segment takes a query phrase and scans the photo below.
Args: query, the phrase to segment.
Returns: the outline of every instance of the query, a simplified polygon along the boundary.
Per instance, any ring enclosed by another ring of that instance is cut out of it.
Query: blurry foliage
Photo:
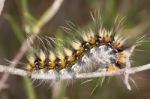
[[[86,80],[76,81],[72,84],[72,82],[68,85],[65,81],[58,84],[52,85],[54,87],[46,87],[51,85],[50,82],[44,84],[44,83],[39,86],[35,88],[35,86],[39,84],[35,83],[32,87],[32,81],[27,78],[23,78],[22,80],[18,79],[13,79],[9,80],[9,88],[0,93],[0,99],[48,99],[52,98],[63,99],[84,99],[82,98],[89,99],[121,99],[141,99],[150,98],[150,86],[149,84],[150,80],[147,76],[150,72],[142,73],[140,75],[134,76],[137,83],[138,89],[135,88],[133,83],[133,91],[128,91],[124,85],[122,81],[121,77],[114,77],[110,80],[107,78],[101,87],[99,79],[93,79],[92,81],[82,84],[80,84]],[[115,18],[118,15],[122,16],[126,16],[125,23],[122,25],[126,28],[131,29],[144,22],[147,22],[150,27],[150,18],[149,20],[150,12],[150,5],[149,7],[150,1],[148,0],[115,0],[65,0],[64,4],[53,19],[40,30],[41,32],[40,37],[45,35],[50,36],[55,35],[56,38],[61,38],[65,39],[66,34],[60,30],[59,26],[67,26],[66,21],[71,21],[76,24],[81,28],[87,28],[91,23],[90,12],[95,11],[95,9],[100,9],[102,18],[104,24],[107,28],[111,28],[112,23]],[[46,0],[45,1],[39,0],[39,3],[35,0],[29,1],[25,0],[17,1],[19,0],[9,1],[7,0],[5,5],[3,17],[0,20],[1,35],[0,38],[0,60],[3,64],[3,57],[6,58],[11,59],[17,52],[19,46],[24,40],[28,34],[24,33],[33,33],[29,30],[32,30],[38,23],[38,18],[52,3],[52,1]],[[146,63],[150,63],[150,56],[149,49],[150,51],[150,46],[149,42],[143,43],[137,48],[145,51],[136,51],[133,56],[133,63],[137,65]],[[142,32],[146,34],[145,41],[150,41],[150,28],[147,29]],[[96,90],[91,94],[92,91],[97,84],[100,85],[94,89]],[[56,90],[55,85],[59,90],[57,93],[53,90]],[[145,78],[147,80],[139,79],[141,78]],[[58,96],[54,96],[54,91],[55,93]],[[16,85],[19,89],[16,89]],[[26,91],[24,92],[20,90]]]

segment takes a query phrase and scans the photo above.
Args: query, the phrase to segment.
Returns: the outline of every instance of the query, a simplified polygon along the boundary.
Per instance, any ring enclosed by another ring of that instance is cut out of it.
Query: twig
[[[22,58],[24,54],[27,49],[28,44],[32,43],[28,41],[28,38],[22,45],[19,51],[12,61],[12,64],[9,65],[9,67],[15,67],[21,59]],[[7,80],[9,76],[8,72],[7,74],[6,72],[2,77],[0,83],[0,90],[4,88],[3,87],[4,84]],[[33,41],[35,39],[35,35],[31,35],[30,37]],[[6,85],[5,84],[5,86],[6,86]]]
[[[41,27],[51,20],[58,11],[58,9],[59,9],[61,5],[64,0],[55,0],[55,1],[51,7],[49,8],[48,9],[40,19],[38,23],[37,22],[37,27]]]
[[[0,16],[1,14],[2,13],[5,1],[6,0],[0,0]]]
[[[131,66],[130,58],[131,54],[132,53],[134,53],[132,52],[136,49],[134,48],[138,45],[133,45],[129,51],[131,53],[127,56],[126,60],[126,64],[127,68],[126,69],[130,68]],[[128,89],[131,90],[131,87],[129,83],[129,75],[130,74],[126,73],[124,75],[124,82]]]
[[[34,31],[33,36],[32,34],[29,38],[32,40],[28,40],[28,38],[23,42],[22,46],[21,46],[19,51],[13,59],[12,65],[11,63],[9,66],[10,67],[15,67],[21,59],[26,51],[28,47],[28,44],[29,46],[32,42],[30,41],[34,41],[34,38],[35,40],[37,34],[39,34],[40,30],[44,24],[45,24],[52,19],[55,14],[56,14],[60,7],[63,1],[64,0],[55,0],[55,1],[52,6],[52,8],[51,6],[47,12],[46,11],[47,15],[48,16],[44,15],[45,16],[41,18],[38,23],[40,23],[38,24],[33,28],[33,33]],[[6,87],[5,83],[7,80],[9,76],[8,72],[7,74],[6,72],[2,77],[0,83],[0,90]],[[43,19],[46,18],[46,20]],[[40,24],[40,26],[38,25]]]
[[[1,14],[2,13],[5,1],[6,0],[0,0],[0,16]],[[4,87],[5,89],[6,85],[5,84],[0,82],[0,85]],[[4,78],[5,78],[5,77],[4,76]]]
[[[148,64],[136,67],[128,68],[129,69],[123,68],[125,69],[119,69],[121,70],[112,73],[110,72],[103,71],[99,72],[99,71],[87,73],[80,73],[75,75],[76,79],[92,78],[100,77],[109,76],[115,76],[123,74],[132,74],[143,71],[148,70],[150,69],[150,63]],[[4,65],[0,65],[0,72],[4,73],[8,73],[13,75],[24,76],[29,76],[34,79],[46,79],[50,80],[54,79],[51,75],[45,74],[47,73],[40,75],[42,74],[30,73],[27,71],[21,69],[10,67]],[[62,75],[62,79],[72,79],[66,76],[63,77]]]
[[[141,72],[147,70],[149,70],[150,68],[150,63],[142,66],[140,66],[134,67],[121,69],[118,71],[112,73],[110,72],[103,71],[99,72],[100,71],[85,73],[81,73],[75,74],[75,79],[82,79],[93,78],[102,77],[109,76],[107,77],[120,75],[125,74],[129,74],[127,75],[138,73],[136,72]],[[0,72],[5,73],[3,72],[8,73],[9,73],[13,75],[24,76],[28,76],[32,78],[33,79],[38,79],[51,80],[55,80],[53,79],[55,78],[50,75],[46,73],[38,74],[40,73],[30,73],[27,71],[20,69],[10,67],[2,65],[0,65]],[[63,76],[62,74],[61,79],[65,79],[67,80],[72,79],[72,78],[68,76]]]

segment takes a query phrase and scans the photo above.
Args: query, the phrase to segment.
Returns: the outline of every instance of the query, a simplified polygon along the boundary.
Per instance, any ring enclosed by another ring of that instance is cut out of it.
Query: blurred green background
[[[132,76],[136,83],[136,87],[131,81],[132,89],[131,91],[127,90],[127,89],[123,82],[122,77],[118,77],[106,78],[106,79],[101,87],[101,78],[96,79],[92,79],[66,82],[64,81],[58,83],[54,83],[50,82],[45,83],[42,81],[34,81],[27,78],[23,78],[16,76],[10,76],[7,82],[9,86],[5,89],[0,92],[0,99],[84,99],[144,99],[150,99],[150,71],[149,70],[142,72],[138,73]],[[64,0],[64,1],[60,9],[51,21],[50,21],[40,29],[40,36],[53,36],[59,34],[62,36],[66,35],[60,27],[62,26],[66,26],[66,21],[70,21],[72,22],[81,28],[84,28],[92,22],[92,18],[91,17],[90,12],[94,12],[96,9],[100,9],[102,13],[102,19],[106,27],[110,28],[113,21],[117,15],[126,16],[126,19],[123,25],[125,29],[129,29],[132,32],[139,32],[145,35],[144,41],[150,41],[150,0]],[[0,18],[0,64],[9,64],[5,59],[12,60],[18,51],[20,46],[21,46],[22,42],[26,38],[26,30],[25,28],[27,24],[31,28],[36,24],[38,20],[43,14],[52,4],[54,0],[7,0],[4,7],[3,12]],[[132,65],[136,66],[148,63],[150,62],[150,42],[143,42],[137,49],[134,53],[132,60]],[[26,57],[25,55],[23,60],[22,58],[22,62],[26,62]],[[17,66],[22,68],[20,64]]]

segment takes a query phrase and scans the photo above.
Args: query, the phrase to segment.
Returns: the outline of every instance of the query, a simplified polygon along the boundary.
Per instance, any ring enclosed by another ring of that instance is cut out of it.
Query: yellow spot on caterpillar
[[[68,62],[70,63],[75,62],[76,58],[75,55],[70,55],[72,56],[68,56]]]
[[[77,53],[77,57],[78,56],[82,55],[85,49],[85,48],[81,46],[80,48],[79,46],[79,50],[78,48],[76,55]]]
[[[55,56],[54,52],[50,51],[49,58],[51,61],[55,61],[56,60],[56,56]]]
[[[108,34],[103,37],[103,42],[108,43],[110,40],[110,35]]]
[[[91,30],[88,34],[88,37],[91,38],[91,37],[94,38],[94,34]]]
[[[59,63],[62,68],[65,68],[66,64],[66,60],[60,60]]]
[[[114,40],[112,44],[113,48],[120,48],[121,46],[120,42],[115,41]]]
[[[28,60],[30,64],[34,64],[35,58],[32,56],[31,55],[28,59]]]
[[[108,67],[107,71],[113,73],[118,71],[120,69],[114,64],[113,64],[109,66]]]
[[[86,43],[87,41],[88,43],[89,39],[87,35],[88,34],[83,33],[85,34],[82,34],[82,38]]]
[[[57,54],[58,54],[58,58],[62,60],[64,59],[64,54],[60,51],[58,51]]]
[[[81,44],[79,41],[74,42],[72,44],[73,48],[77,51],[76,55],[79,56],[83,53],[85,49]]]
[[[88,43],[92,44],[92,45],[96,44],[96,41],[94,33],[91,31],[88,33]]]
[[[55,62],[56,58],[55,54],[51,51],[49,55],[50,62],[49,63],[49,68],[52,69],[56,68],[56,60]]]
[[[45,68],[45,61],[46,57],[43,51],[40,51],[40,56],[39,56],[41,60],[40,63],[40,68]]]
[[[49,68],[51,69],[55,69],[56,67],[56,62],[54,61],[50,61],[49,64]]]
[[[74,41],[76,42],[72,42],[72,47],[76,50],[78,50],[80,48],[81,44],[79,41]]]
[[[96,43],[96,39],[94,38],[90,38],[90,39],[89,43],[93,45],[97,44]]]
[[[58,56],[59,60],[60,58],[59,63],[59,65],[63,68],[65,68],[66,64],[66,62],[64,54],[62,52],[59,51],[57,52]]]
[[[73,52],[69,49],[65,48],[64,50],[66,55],[68,56],[68,60],[67,58],[68,63],[74,62],[76,58],[74,54],[73,56]]]
[[[102,39],[103,44],[104,43],[108,43],[110,40],[110,39],[112,32],[104,30],[105,29],[101,30],[100,28],[99,35]]]
[[[28,64],[26,69],[28,69],[26,70],[31,72],[35,69],[32,67],[30,67],[32,66]]]
[[[96,44],[96,40],[94,36],[94,34],[91,30],[90,32],[85,34],[86,33],[82,34],[82,37],[83,41],[87,42],[88,45],[89,43],[93,45]]]
[[[41,60],[45,60],[46,57],[43,51],[40,51],[40,58]]]
[[[71,56],[73,53],[70,49],[66,48],[64,48],[64,51],[67,56]]]
[[[113,48],[119,48],[124,44],[125,38],[124,40],[120,37],[119,36],[115,36],[114,39],[114,41],[112,43]]]
[[[34,60],[35,62],[35,58],[32,56],[31,55],[28,59],[29,63],[27,66],[27,70],[31,72],[32,71],[33,71],[35,67]]]

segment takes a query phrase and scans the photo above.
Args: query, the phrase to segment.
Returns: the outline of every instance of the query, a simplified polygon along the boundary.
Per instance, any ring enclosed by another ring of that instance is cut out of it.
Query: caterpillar
[[[128,67],[127,66],[127,62],[130,62],[129,57],[132,53],[131,51],[132,45],[128,46],[125,45],[127,45],[126,43],[128,39],[127,37],[123,36],[112,29],[113,30],[108,30],[101,25],[99,26],[96,32],[94,29],[90,29],[86,32],[82,32],[79,39],[74,41],[71,41],[70,46],[72,47],[64,47],[63,50],[59,51],[53,51],[49,49],[48,54],[41,50],[38,54],[37,52],[36,55],[32,56],[29,57],[29,62],[27,66],[27,70],[31,72],[41,71],[45,73],[46,72],[50,73],[50,75],[55,76],[73,74],[81,72],[88,69],[88,68],[93,69],[91,68],[105,69],[109,72],[115,72],[120,69]]]

